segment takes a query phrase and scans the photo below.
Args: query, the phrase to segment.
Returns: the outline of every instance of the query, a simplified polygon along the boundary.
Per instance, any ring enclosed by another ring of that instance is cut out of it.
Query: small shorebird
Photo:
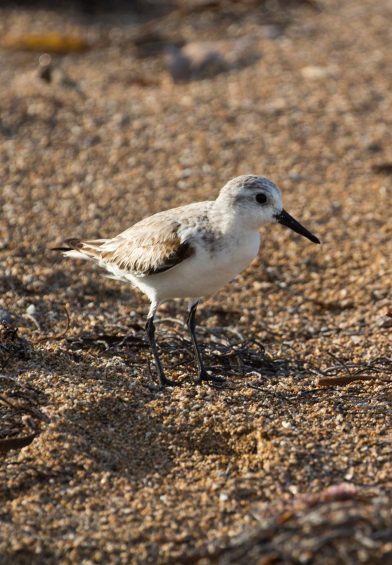
[[[169,299],[186,298],[190,299],[187,323],[191,336],[199,371],[198,381],[214,381],[223,382],[221,378],[210,375],[205,368],[195,334],[195,314],[200,298],[212,294],[237,275],[257,256],[260,244],[259,228],[270,221],[285,225],[315,243],[321,242],[283,209],[281,194],[276,185],[265,177],[245,175],[230,180],[221,190],[215,201],[198,202],[155,214],[143,220],[111,239],[88,240],[70,239],[66,240],[63,247],[56,248],[69,257],[92,260],[110,273],[110,277],[130,283],[146,294],[151,303],[147,318],[146,331],[153,354],[161,385],[172,386],[179,384],[166,378],[159,356],[155,339],[154,315],[160,303]]]

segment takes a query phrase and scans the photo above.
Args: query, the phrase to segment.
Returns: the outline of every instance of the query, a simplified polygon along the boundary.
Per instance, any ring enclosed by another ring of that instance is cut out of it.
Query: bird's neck
[[[210,211],[209,218],[216,231],[218,231],[223,235],[228,235],[232,236],[236,234],[253,234],[254,232],[258,232],[258,227],[248,225],[245,218],[235,209],[231,206],[225,206],[220,202],[215,201]]]

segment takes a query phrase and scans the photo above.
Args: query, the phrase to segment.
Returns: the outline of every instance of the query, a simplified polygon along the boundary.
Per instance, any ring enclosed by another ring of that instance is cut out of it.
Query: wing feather
[[[65,243],[68,247],[59,248],[68,255],[76,256],[75,251],[82,257],[90,258],[97,261],[103,267],[116,267],[121,270],[141,276],[157,274],[172,268],[193,255],[195,250],[190,241],[182,240],[178,232],[181,224],[164,212],[154,215],[141,221],[112,239],[100,240],[81,241],[74,239],[67,240]]]

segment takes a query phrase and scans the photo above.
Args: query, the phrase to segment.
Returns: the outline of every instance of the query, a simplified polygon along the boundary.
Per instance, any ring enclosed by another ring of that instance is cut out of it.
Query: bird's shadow
[[[72,446],[71,450],[83,454],[92,470],[119,475],[135,484],[145,485],[152,475],[164,480],[178,464],[178,458],[191,458],[195,455],[231,457],[237,454],[228,430],[216,426],[204,425],[202,416],[199,424],[188,425],[188,418],[195,417],[194,407],[195,387],[205,387],[209,385],[195,385],[190,377],[180,390],[168,388],[163,390],[152,391],[142,385],[156,378],[155,374],[151,375],[145,365],[142,380],[126,373],[108,375],[96,368],[90,372],[90,379],[97,381],[97,393],[93,399],[91,393],[86,400],[83,396],[62,413],[58,428],[67,440],[67,444]],[[227,376],[227,385],[212,394],[222,395],[240,407],[244,398],[241,394],[242,387],[247,386],[246,379]],[[278,363],[275,369],[275,376],[282,372],[282,364]],[[287,402],[276,393],[275,403]],[[266,396],[266,400],[270,405],[272,396]],[[181,413],[180,422],[177,427],[179,409]],[[260,395],[265,396],[263,389],[259,388]],[[70,476],[80,471],[76,467]],[[250,349],[247,356],[251,356],[255,353]],[[110,349],[105,352],[105,356],[110,356]],[[271,372],[273,367],[269,361],[268,366]],[[191,402],[182,402],[191,397]],[[231,389],[236,389],[235,397]]]
[[[154,368],[149,369],[150,352],[143,331],[139,326],[130,340],[118,335],[107,335],[98,340],[91,333],[59,342],[59,347],[37,347],[34,353],[35,361],[48,372],[48,389],[62,390],[61,395],[66,395],[65,409],[56,404],[48,410],[48,414],[54,414],[50,441],[47,447],[49,456],[37,461],[18,477],[17,489],[19,493],[32,487],[32,476],[36,482],[57,479],[66,484],[83,474],[94,472],[120,476],[141,486],[153,475],[164,479],[178,464],[178,457],[198,455],[231,457],[236,452],[227,431],[216,426],[204,425],[202,417],[200,427],[188,424],[188,415],[194,417],[194,397],[199,395],[195,388],[209,385],[194,385],[192,372],[197,378],[189,339],[177,335],[178,343],[173,343],[173,335],[162,334],[162,358],[167,361],[175,354],[182,364],[181,371],[187,378],[179,392],[171,390],[151,391],[142,385],[156,381]],[[257,343],[226,345],[208,342],[205,348],[205,356],[212,369],[226,376],[227,385],[213,393],[241,406],[245,396],[241,395],[241,388],[249,386],[251,380],[247,372],[250,368],[262,376],[258,390],[265,397],[263,386],[268,385],[267,395],[273,394],[269,385],[271,377],[280,378],[291,370],[288,362],[281,360],[274,361],[262,356]],[[238,370],[238,361],[233,362],[231,355],[241,356],[242,372]],[[277,393],[275,399],[266,396],[267,401],[282,402]],[[180,424],[177,428],[178,409],[181,413]],[[48,405],[53,395],[48,393]],[[189,401],[177,406],[184,399]],[[169,375],[174,371],[168,367]]]
[[[178,451],[192,453],[197,452],[207,455],[230,455],[232,451],[223,431],[212,427],[195,434],[186,426],[175,430],[165,416],[166,406],[173,405],[172,388],[153,392],[143,386],[139,379],[123,371],[107,373],[102,358],[97,357],[98,364],[92,367],[80,351],[41,352],[41,359],[51,371],[51,375],[56,381],[66,379],[69,390],[77,390],[83,375],[83,385],[67,408],[56,415],[56,440],[51,446],[52,459],[58,459],[65,463],[59,466],[50,465],[50,460],[39,468],[40,481],[60,475],[63,483],[69,482],[86,470],[120,475],[128,480],[141,485],[152,475],[164,478],[177,463]],[[180,395],[193,396],[193,384],[188,384]],[[22,476],[19,491],[28,488],[29,479],[23,488]],[[151,379],[146,366],[143,380]],[[87,395],[83,394],[84,386],[88,391]],[[96,393],[90,393],[96,386]]]

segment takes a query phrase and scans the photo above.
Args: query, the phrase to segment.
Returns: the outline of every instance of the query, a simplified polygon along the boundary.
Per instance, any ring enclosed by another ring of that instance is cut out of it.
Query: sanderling
[[[200,298],[212,294],[241,272],[258,254],[260,243],[259,227],[269,222],[276,222],[285,225],[315,243],[321,243],[318,239],[284,210],[280,191],[276,185],[265,177],[246,175],[231,179],[221,190],[216,200],[194,203],[158,213],[144,219],[113,238],[83,241],[76,239],[67,239],[63,247],[55,248],[64,252],[66,256],[91,260],[107,270],[112,278],[128,282],[146,294],[151,303],[147,318],[146,331],[153,354],[161,385],[172,386],[180,384],[166,378],[159,356],[155,339],[154,316],[159,304],[169,299],[186,298],[190,300],[187,322],[199,370],[198,381],[223,381],[220,377],[211,376],[205,368],[195,334],[195,314]]]

